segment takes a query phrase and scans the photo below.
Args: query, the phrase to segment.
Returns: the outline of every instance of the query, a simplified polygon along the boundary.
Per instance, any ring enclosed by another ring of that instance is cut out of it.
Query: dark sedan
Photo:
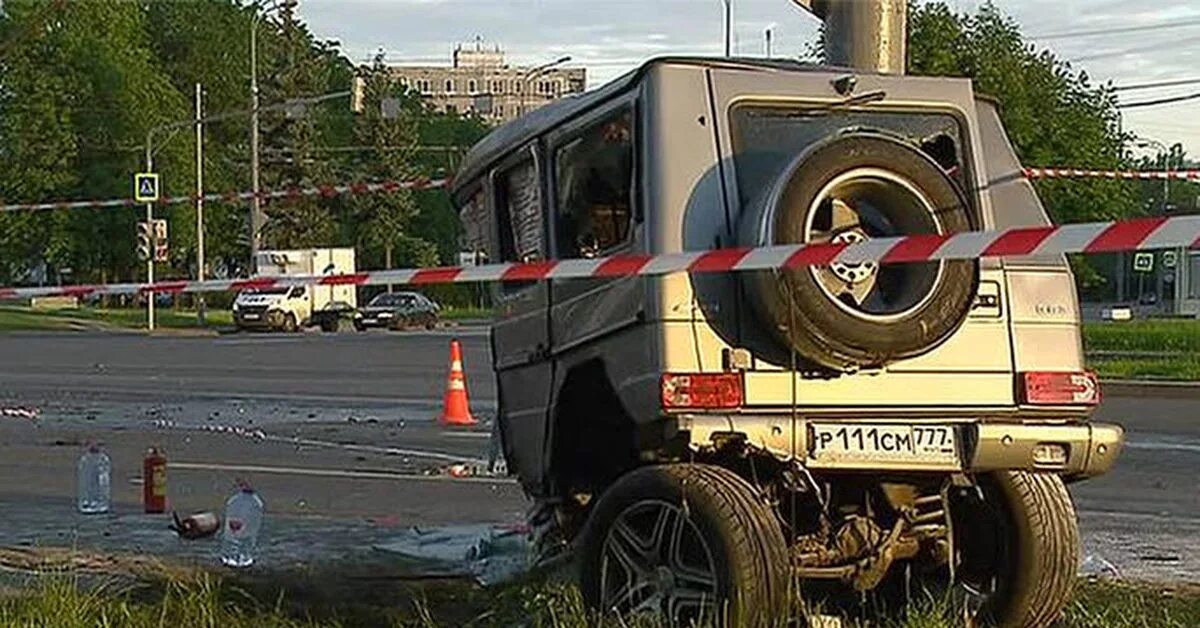
[[[360,331],[374,327],[383,327],[394,330],[404,329],[413,327],[436,328],[439,318],[440,305],[419,293],[411,292],[381,293],[373,298],[368,305],[360,309],[355,316],[354,325]]]

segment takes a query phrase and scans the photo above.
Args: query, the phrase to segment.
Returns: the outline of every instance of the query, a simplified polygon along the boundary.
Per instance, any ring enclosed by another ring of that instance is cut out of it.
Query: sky
[[[389,63],[448,64],[455,44],[480,39],[502,46],[512,64],[535,65],[570,54],[570,66],[582,66],[588,70],[589,87],[599,86],[653,56],[668,54],[720,55],[723,51],[723,5],[721,0],[300,0],[299,11],[317,37],[339,41],[346,55],[363,63],[382,48]],[[1200,2],[1192,0],[994,0],[997,7],[1017,20],[1027,37],[1088,73],[1095,81],[1126,85],[1168,80],[1200,78]],[[815,38],[819,22],[788,0],[732,0],[735,53],[747,56],[764,56],[764,31],[771,28],[774,56],[799,56]],[[1200,154],[1200,103],[1200,99],[1183,103],[1127,110],[1123,118],[1124,127],[1144,138],[1170,144],[1180,141],[1193,159]],[[1121,92],[1123,103],[1150,100],[1200,92],[1199,83],[1188,86]],[[974,12],[983,0],[948,0],[955,10]],[[1135,31],[1079,34],[1131,28]]]

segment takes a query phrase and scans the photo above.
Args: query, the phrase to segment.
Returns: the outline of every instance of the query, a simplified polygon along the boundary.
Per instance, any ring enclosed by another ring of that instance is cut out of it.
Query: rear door
[[[493,295],[497,313],[493,328],[493,357],[500,397],[501,424],[507,460],[523,477],[540,484],[545,430],[552,378],[547,313],[549,300],[547,280],[523,282],[505,282],[493,284]],[[497,245],[495,252],[501,262],[536,262],[546,259],[546,223],[543,208],[544,196],[538,146],[531,144],[504,162],[492,172],[490,184]]]

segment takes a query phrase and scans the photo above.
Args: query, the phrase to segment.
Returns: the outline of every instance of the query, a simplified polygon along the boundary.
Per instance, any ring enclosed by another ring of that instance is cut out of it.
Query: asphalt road
[[[140,454],[150,443],[165,444],[172,462],[172,497],[181,509],[216,509],[235,477],[249,477],[265,488],[273,512],[292,517],[330,517],[427,525],[439,522],[515,521],[527,505],[512,481],[449,482],[439,473],[450,461],[484,456],[487,432],[451,432],[430,424],[443,390],[449,340],[462,339],[472,407],[481,418],[491,417],[495,402],[485,330],[466,328],[439,332],[168,337],[100,334],[0,334],[0,406],[29,405],[44,410],[36,425],[17,419],[0,419],[0,502],[10,505],[70,497],[74,488],[69,470],[82,442],[90,438],[109,442],[121,475],[118,506],[136,511]],[[1116,469],[1106,476],[1072,486],[1091,569],[1113,569],[1134,577],[1200,580],[1200,559],[1192,554],[1200,534],[1200,394],[1194,398],[1107,397],[1095,418],[1125,424],[1129,441]],[[222,426],[261,431],[267,440],[212,431]],[[0,544],[11,537],[0,522]]]
[[[359,334],[236,334],[217,337],[150,337],[138,334],[9,334],[0,336],[0,399],[5,395],[41,399],[165,400],[240,397],[248,399],[275,399],[319,403],[383,404],[428,404],[440,398],[444,385],[450,339],[462,339],[466,372],[474,401],[486,406],[494,405],[494,385],[491,376],[486,327],[428,332],[394,333],[375,331]]]

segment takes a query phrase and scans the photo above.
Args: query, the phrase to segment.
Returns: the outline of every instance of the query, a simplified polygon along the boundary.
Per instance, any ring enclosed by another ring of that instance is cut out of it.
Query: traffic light
[[[152,248],[152,243],[153,237],[151,225],[145,221],[137,222],[136,230],[137,246],[137,255],[139,260],[146,261],[150,259]]]
[[[168,243],[167,221],[164,219],[154,219],[153,225],[154,261],[159,262],[164,262],[168,261],[169,250]]]

